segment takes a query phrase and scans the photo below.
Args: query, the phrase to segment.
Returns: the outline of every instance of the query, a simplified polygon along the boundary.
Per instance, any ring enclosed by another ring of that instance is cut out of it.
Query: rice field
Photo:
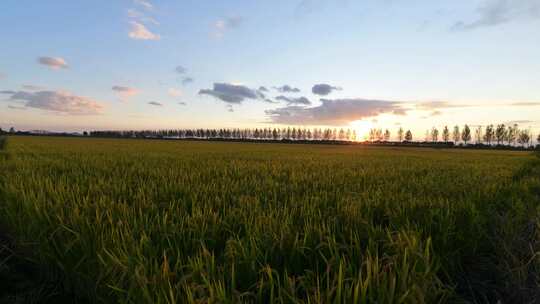
[[[10,137],[0,154],[0,224],[16,241],[16,254],[39,267],[46,278],[61,286],[60,290],[90,303],[493,303],[524,303],[540,301],[540,158],[529,152],[318,145],[37,137]]]

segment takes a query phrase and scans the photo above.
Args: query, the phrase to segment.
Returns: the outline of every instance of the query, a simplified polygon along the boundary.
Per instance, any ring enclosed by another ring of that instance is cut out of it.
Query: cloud
[[[156,25],[159,25],[159,22],[153,18],[151,17],[149,17],[142,13],[136,10],[132,9],[128,9],[127,12],[128,17],[139,21],[143,23],[148,23]]]
[[[431,117],[438,116],[442,115],[442,112],[438,110],[434,110],[436,111],[432,111],[430,115]]]
[[[173,88],[169,88],[168,91],[169,96],[175,97],[179,97],[182,96],[182,92],[180,90]]]
[[[39,57],[37,60],[39,64],[45,65],[53,69],[59,69],[63,68],[64,69],[68,68],[68,65],[64,59],[59,57]]]
[[[209,95],[219,99],[225,102],[233,104],[240,104],[246,99],[258,99],[262,97],[260,92],[254,90],[242,85],[229,84],[225,83],[214,83],[213,89],[203,89],[199,91],[199,95]]]
[[[234,16],[232,17],[227,17],[217,20],[214,24],[214,36],[218,38],[219,38],[223,37],[226,31],[240,27],[243,22],[243,18],[239,16]]]
[[[403,108],[398,108],[400,109],[396,109],[392,111],[393,116],[394,115],[403,116],[407,115],[407,110]]]
[[[139,90],[135,88],[128,87],[122,86],[114,86],[113,85],[112,90],[115,91],[123,102],[127,101],[130,97],[137,96],[135,95],[139,94]]]
[[[317,84],[312,87],[312,93],[318,95],[324,96],[328,95],[333,92],[331,91],[337,90],[341,90],[341,88],[329,85],[330,84]]]
[[[34,91],[43,90],[43,88],[39,86],[33,85],[22,85],[21,87],[25,90]]]
[[[513,106],[540,106],[540,102],[517,102],[515,103],[510,104]]]
[[[488,0],[481,6],[477,8],[478,18],[472,21],[468,22],[461,21],[456,23],[452,26],[452,30],[460,31],[467,30],[473,30],[478,28],[495,26],[507,23],[519,19],[536,19],[540,18],[540,1],[536,0]]]
[[[260,86],[258,90],[258,91],[263,92],[268,92],[269,90],[264,86]]]
[[[184,77],[182,80],[182,84],[185,85],[189,84],[194,82],[194,79],[190,77]]]
[[[77,96],[65,91],[40,91],[36,92],[18,91],[12,93],[9,100],[23,102],[23,108],[35,108],[54,112],[62,114],[85,115],[93,115],[100,114],[104,108],[102,104],[90,98],[81,96]]]
[[[157,106],[161,106],[159,107],[163,106],[163,104],[155,101],[151,101],[147,103],[150,105]]]
[[[13,95],[11,94],[16,94],[16,91],[8,90],[2,90],[4,91],[0,91],[0,94],[8,94]]]
[[[152,33],[149,29],[147,29],[145,25],[139,22],[135,21],[131,21],[130,23],[131,25],[131,29],[128,35],[131,38],[137,40],[159,40],[161,39],[160,35]]]
[[[415,107],[420,110],[428,110],[426,111],[432,110],[448,108],[458,108],[473,107],[477,105],[471,104],[467,105],[461,104],[455,104],[444,101],[429,101],[427,102],[423,102],[415,104]]]
[[[188,70],[184,67],[180,65],[178,65],[175,69],[176,73],[181,74],[185,74],[187,71]]]
[[[145,8],[146,9],[150,10],[154,8],[154,7],[149,1],[145,0],[134,0],[133,2],[136,4],[141,6]]]
[[[226,108],[228,112],[234,112],[233,106],[231,104],[227,104],[229,105],[226,105]]]
[[[264,111],[272,123],[283,124],[308,125],[344,125],[354,121],[363,119],[367,117],[372,117],[391,112],[401,108],[401,102],[355,98],[357,99],[337,99],[333,100],[327,99],[321,99],[322,103],[321,105],[313,107],[290,106]]]
[[[2,73],[0,73],[0,80],[7,78],[7,75]]]
[[[17,110],[26,110],[27,108],[19,106],[12,105],[8,105],[9,110],[10,109]]]
[[[288,85],[284,85],[280,87],[273,87],[280,92],[285,93],[299,93],[300,91],[300,89],[292,87]]]
[[[185,102],[178,102],[179,105],[185,106],[188,104]]]
[[[287,97],[282,95],[280,96],[275,97],[276,100],[279,100],[287,102],[288,105],[310,105],[312,104],[310,100],[309,99],[305,97],[301,97],[295,98]]]

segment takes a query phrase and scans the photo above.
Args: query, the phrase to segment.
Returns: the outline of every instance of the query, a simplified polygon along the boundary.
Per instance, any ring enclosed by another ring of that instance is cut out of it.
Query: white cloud
[[[130,38],[138,40],[160,40],[161,38],[159,34],[152,33],[145,25],[139,22],[135,21],[131,21],[130,23],[131,25],[131,29],[128,35],[129,35]]]
[[[134,3],[141,6],[145,8],[145,9],[152,10],[154,7],[149,1],[145,0],[134,0]]]
[[[63,58],[57,57],[48,57],[44,56],[46,57],[39,57],[37,60],[39,64],[45,65],[53,69],[69,68],[67,63]]]
[[[9,100],[23,102],[22,106],[11,106],[19,109],[26,108],[35,108],[63,114],[84,115],[93,115],[100,114],[104,107],[102,104],[97,101],[87,97],[81,96],[77,96],[65,91],[40,91],[36,92],[18,91],[12,93]]]

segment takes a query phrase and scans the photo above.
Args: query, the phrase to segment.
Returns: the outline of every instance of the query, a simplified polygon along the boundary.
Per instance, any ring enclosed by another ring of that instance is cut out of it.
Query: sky
[[[517,124],[538,134],[540,129],[540,0],[456,0],[452,1],[342,0],[192,0],[39,1],[31,0],[3,0],[0,12],[0,127],[33,130],[71,131],[117,129],[288,127],[351,127],[363,135],[368,128],[410,129],[419,137],[429,128],[458,125]]]

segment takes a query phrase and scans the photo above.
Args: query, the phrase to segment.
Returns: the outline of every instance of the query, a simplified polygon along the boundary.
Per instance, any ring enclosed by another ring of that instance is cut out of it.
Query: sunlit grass
[[[11,137],[7,151],[10,157],[1,158],[0,219],[29,251],[37,262],[60,274],[66,288],[100,302],[163,303],[221,303],[244,302],[289,303],[422,303],[521,299],[538,281],[538,197],[532,189],[540,186],[538,162],[532,154],[515,152],[379,148],[347,146],[223,143],[168,141]]]

